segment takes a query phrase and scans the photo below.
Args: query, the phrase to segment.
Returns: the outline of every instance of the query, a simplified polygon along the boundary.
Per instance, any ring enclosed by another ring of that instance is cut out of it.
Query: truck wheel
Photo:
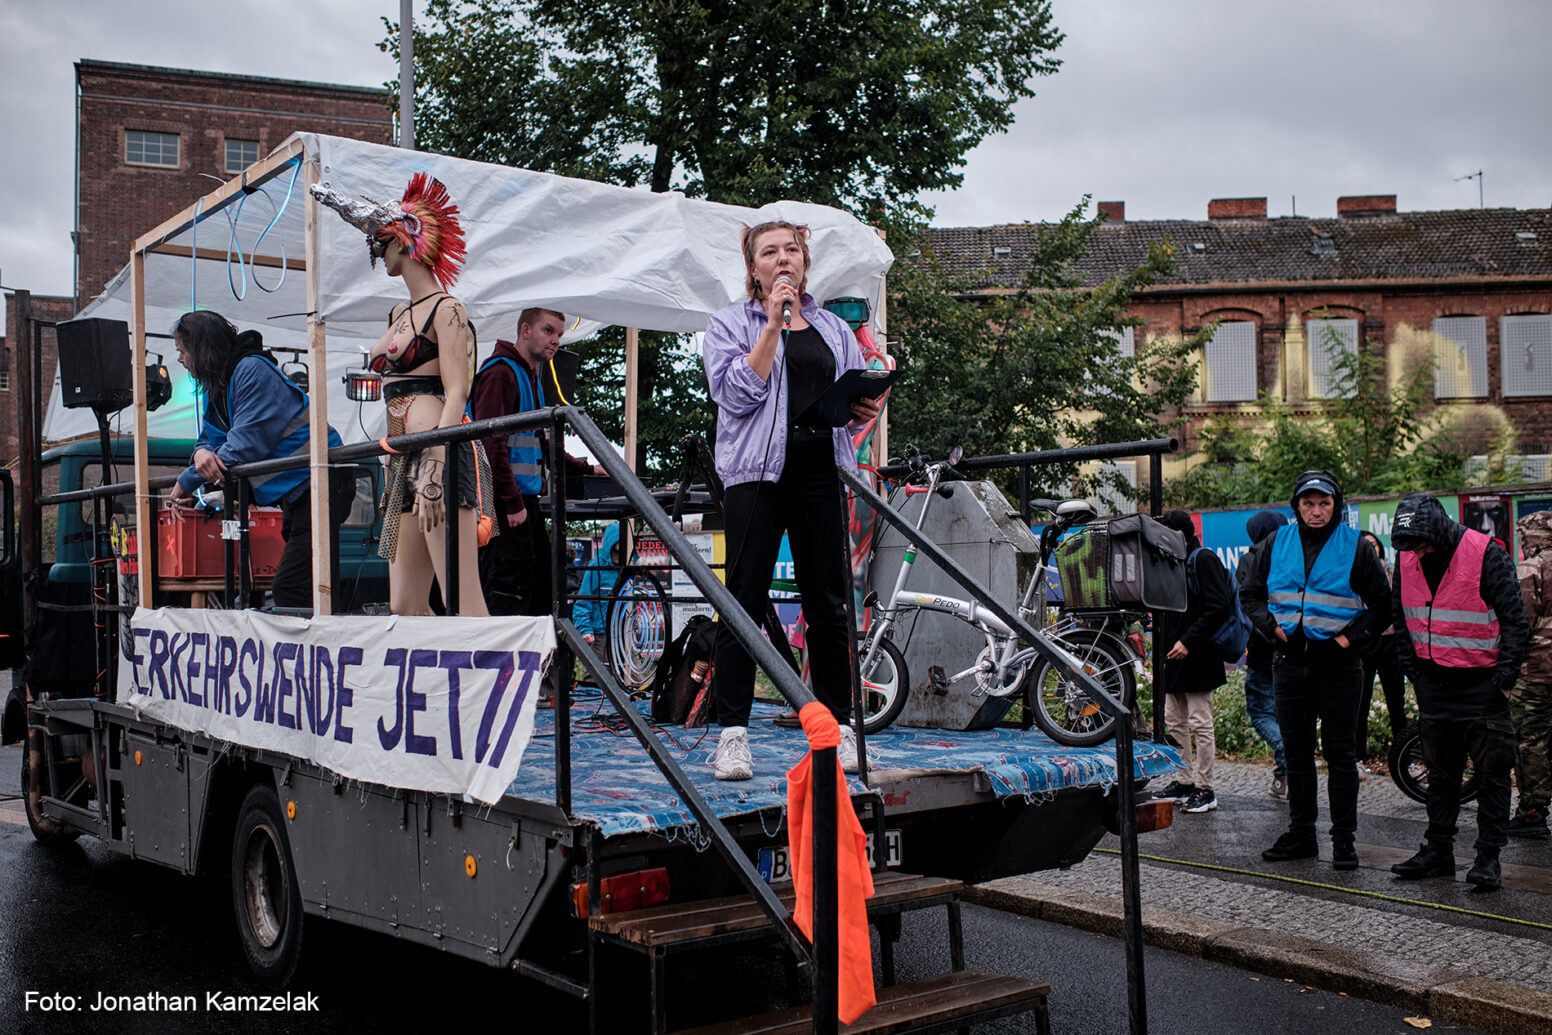
[[[260,981],[275,988],[285,986],[294,974],[300,955],[303,930],[302,902],[282,812],[274,789],[261,783],[250,790],[242,803],[234,837],[231,870],[234,909],[240,941],[249,967]]]
[[[42,815],[39,806],[42,788],[35,788],[32,783],[32,768],[30,764],[34,731],[30,731],[21,753],[22,757],[21,787],[25,813],[33,836],[38,843],[47,847],[60,847],[73,841],[79,836],[80,832]]]

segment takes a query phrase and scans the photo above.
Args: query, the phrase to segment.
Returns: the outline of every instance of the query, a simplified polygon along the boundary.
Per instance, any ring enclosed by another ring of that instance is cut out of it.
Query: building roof
[[[366,99],[379,101],[387,96],[386,86],[371,87],[226,73],[84,59],[76,61],[78,76],[82,72],[96,72],[128,77],[167,79],[179,82],[207,81],[229,86],[242,86],[247,85],[318,91],[332,94],[353,95]]]
[[[1538,276],[1552,277],[1552,209],[1469,209],[1463,210],[1400,213],[1354,218],[1281,217],[1268,219],[1130,221],[1103,225],[1095,230],[1078,265],[1088,287],[1143,264],[1150,245],[1168,240],[1174,243],[1178,273],[1159,280],[1157,290],[1173,286],[1251,284],[1260,282],[1433,281],[1442,279]],[[927,231],[934,253],[948,272],[970,278],[977,289],[1017,287],[1030,263],[1042,224],[1027,223],[975,228],[934,228]],[[994,248],[1008,248],[1007,253],[994,255]]]

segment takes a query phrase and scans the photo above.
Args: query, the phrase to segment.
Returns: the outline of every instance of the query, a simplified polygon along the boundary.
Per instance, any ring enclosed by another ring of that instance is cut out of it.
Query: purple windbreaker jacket
[[[778,342],[770,381],[760,379],[745,359],[767,324],[767,316],[757,300],[726,307],[713,316],[703,339],[703,359],[711,398],[719,408],[715,455],[716,470],[726,486],[761,480],[776,482],[783,471],[787,433],[788,384],[783,372],[785,342]],[[864,367],[863,357],[849,324],[816,304],[811,295],[802,295],[801,312],[805,320],[817,329],[834,355],[837,374]],[[836,465],[855,472],[857,467],[849,431],[845,426],[832,430]]]

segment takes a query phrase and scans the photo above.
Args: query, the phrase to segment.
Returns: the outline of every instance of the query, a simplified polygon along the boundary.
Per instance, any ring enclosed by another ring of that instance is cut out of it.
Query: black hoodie
[[[1515,685],[1524,658],[1529,629],[1513,563],[1502,548],[1490,542],[1484,555],[1480,580],[1480,596],[1496,613],[1501,631],[1497,666],[1491,669],[1445,667],[1417,658],[1405,623],[1400,586],[1402,563],[1396,565],[1392,608],[1398,656],[1403,670],[1413,682],[1421,711],[1434,717],[1457,718],[1499,713],[1507,706],[1504,694]],[[1406,496],[1398,505],[1392,527],[1392,541],[1410,536],[1424,539],[1436,546],[1433,552],[1420,558],[1422,571],[1430,589],[1435,592],[1467,529],[1448,517],[1439,501],[1431,495],[1417,493]]]
[[[1285,643],[1277,639],[1278,624],[1268,609],[1267,582],[1276,535],[1269,535],[1253,546],[1242,561],[1239,569],[1241,603],[1255,630],[1274,644],[1274,650],[1304,665],[1357,661],[1362,648],[1390,623],[1390,589],[1383,567],[1372,549],[1360,539],[1349,577],[1349,584],[1365,603],[1365,610],[1342,631],[1351,646],[1343,649],[1334,639],[1307,639],[1300,628]],[[1298,531],[1304,557],[1304,568],[1307,575],[1319,553],[1342,520],[1343,497],[1340,492],[1335,495],[1331,522],[1319,529],[1310,528],[1299,518]],[[1291,504],[1296,517],[1300,512],[1295,498]]]
[[[1211,641],[1213,634],[1233,614],[1227,570],[1212,550],[1203,550],[1192,565],[1196,578],[1188,596],[1188,607],[1184,613],[1155,612],[1156,638],[1162,663],[1161,690],[1167,694],[1206,693],[1226,683],[1224,662]],[[1183,526],[1171,525],[1185,537],[1188,555],[1201,545],[1188,521]],[[1171,660],[1163,656],[1177,641],[1184,644],[1188,652],[1185,658]]]

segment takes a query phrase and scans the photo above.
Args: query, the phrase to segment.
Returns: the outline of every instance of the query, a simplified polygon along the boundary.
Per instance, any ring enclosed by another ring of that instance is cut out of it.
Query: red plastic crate
[[[221,515],[209,515],[192,508],[176,507],[158,511],[158,577],[165,579],[204,579],[223,578],[225,573],[225,542],[221,537]],[[284,545],[281,534],[282,512],[279,508],[249,507],[249,548],[253,578],[268,578],[274,576]]]

